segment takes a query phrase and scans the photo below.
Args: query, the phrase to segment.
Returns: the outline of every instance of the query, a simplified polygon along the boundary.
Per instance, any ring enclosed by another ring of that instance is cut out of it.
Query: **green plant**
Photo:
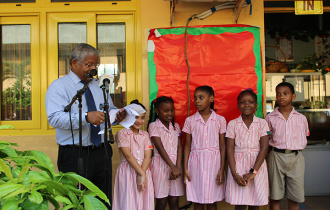
[[[321,66],[321,61],[320,63],[321,58],[316,56],[316,54],[312,54],[314,55],[309,55],[305,57],[302,61],[303,62],[299,62],[296,68],[296,69],[301,70],[305,70],[305,69],[321,71],[323,73],[321,74],[326,74],[328,72],[324,69],[328,66],[322,65]]]
[[[297,68],[297,69],[302,70],[306,69],[317,70],[318,66],[317,65],[317,59],[316,54],[312,54],[314,55],[309,55],[305,57],[302,61],[303,62],[298,63]]]
[[[97,196],[109,203],[109,201],[104,193],[92,183],[88,180],[72,172],[66,173],[55,173],[53,165],[48,156],[42,152],[33,150],[27,151],[18,151],[11,147],[18,145],[15,143],[11,143],[0,140],[0,209],[48,210],[50,202],[56,210],[61,208],[65,209],[108,209],[99,199],[95,198]],[[80,190],[76,188],[79,182],[85,186],[88,190]],[[15,127],[8,125],[2,125],[0,129],[9,129]],[[37,169],[32,171],[32,168]]]
[[[3,105],[2,109],[7,109],[6,113],[7,112],[12,112],[16,115],[9,114],[9,119],[15,119],[17,115],[17,120],[28,120],[31,115],[31,66],[30,64],[31,62],[29,58],[18,62],[14,62],[10,61],[3,62],[2,81],[5,82],[6,80],[11,81],[11,80],[15,82],[11,86],[7,86],[3,87],[2,100],[2,105]],[[22,109],[26,111],[23,111],[26,115],[22,114]]]

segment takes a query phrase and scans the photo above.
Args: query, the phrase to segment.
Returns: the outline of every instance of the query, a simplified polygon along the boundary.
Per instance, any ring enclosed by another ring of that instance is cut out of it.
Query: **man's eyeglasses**
[[[90,67],[95,66],[97,68],[101,65],[99,64],[88,64],[78,60],[80,62],[87,66],[88,68],[92,68]]]

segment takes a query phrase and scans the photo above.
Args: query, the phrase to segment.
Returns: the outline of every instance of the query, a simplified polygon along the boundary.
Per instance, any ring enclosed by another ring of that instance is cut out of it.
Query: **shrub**
[[[12,147],[18,144],[0,141],[0,209],[48,210],[50,202],[56,210],[61,208],[66,209],[108,209],[96,196],[104,200],[109,204],[109,200],[103,192],[91,182],[85,178],[72,172],[64,173],[55,173],[53,164],[47,155],[42,152],[33,150],[27,151],[18,151]],[[83,185],[89,190],[81,190],[77,189],[78,183]],[[8,125],[0,126],[0,129],[8,129],[13,127]]]

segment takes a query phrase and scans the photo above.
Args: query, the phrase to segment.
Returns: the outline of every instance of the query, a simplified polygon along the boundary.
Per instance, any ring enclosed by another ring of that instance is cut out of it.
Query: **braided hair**
[[[213,88],[209,86],[205,85],[204,86],[200,86],[195,89],[195,93],[197,91],[201,91],[206,92],[210,95],[208,96],[213,96],[213,97],[215,96]],[[215,109],[214,108],[214,101],[213,101],[210,106],[210,108],[215,111],[217,110]]]
[[[257,103],[257,95],[252,91],[254,90],[250,88],[246,88],[248,89],[242,91],[238,96],[237,98],[237,102],[239,102],[240,98],[246,93],[250,94],[255,100]]]
[[[150,124],[155,121],[160,117],[156,114],[155,109],[158,109],[160,107],[161,103],[174,103],[173,99],[170,97],[164,96],[160,96],[152,101],[150,107],[150,112],[149,119],[147,127],[148,130]],[[173,116],[172,123],[172,124],[175,130],[174,118]]]

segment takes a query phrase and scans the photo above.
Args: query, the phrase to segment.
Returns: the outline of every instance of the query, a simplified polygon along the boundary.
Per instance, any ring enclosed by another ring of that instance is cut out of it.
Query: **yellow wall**
[[[130,11],[136,12],[136,33],[137,41],[136,46],[137,50],[135,60],[138,78],[142,73],[142,81],[137,81],[136,84],[142,84],[142,88],[138,88],[138,95],[143,98],[143,102],[147,105],[149,100],[148,73],[147,50],[147,45],[148,29],[164,27],[170,27],[170,2],[161,0],[141,0],[141,5],[136,0],[137,5],[130,8]],[[18,136],[14,133],[10,137],[7,131],[5,137],[2,132],[0,139],[11,142],[15,142],[20,145],[19,150],[37,150],[45,152],[49,156],[56,167],[57,151],[56,138],[53,132],[45,132],[46,127],[41,130],[31,131],[25,136]],[[252,15],[249,15],[249,7],[243,8],[237,23],[252,25],[260,27],[260,34],[262,47],[264,50],[264,14],[263,1],[259,0],[254,0]],[[201,3],[181,2],[175,6],[175,21],[174,26],[184,26],[187,20],[191,15],[200,13],[218,4],[219,3]],[[199,25],[210,25],[231,24],[235,23],[234,15],[232,10],[228,9],[227,10],[217,11],[209,17],[204,20],[192,20],[188,26]],[[40,22],[41,36],[45,33],[46,16],[43,8],[39,16],[41,18]],[[41,122],[46,122],[46,118],[44,104],[45,90],[41,89],[41,100],[42,117]],[[119,160],[119,152],[114,144],[113,171],[114,176]],[[41,45],[42,59],[45,60],[45,56],[46,46],[42,44],[46,41],[44,37],[41,37]],[[50,9],[54,12],[65,11],[70,12],[70,9],[53,7]],[[104,12],[108,9],[104,8],[98,9],[94,7],[81,8],[87,11],[100,10]],[[223,202],[217,207],[223,209],[235,209]],[[47,72],[42,72],[42,86],[45,86],[47,76]],[[125,7],[120,7],[119,12],[125,12]],[[183,197],[180,202],[182,204],[187,203]],[[46,63],[41,63],[42,68],[46,68]],[[20,12],[16,9],[13,9],[14,12]],[[34,8],[29,12],[35,12]],[[27,13],[29,10],[25,10]]]
[[[142,0],[141,7],[141,21],[142,43],[142,77],[144,81],[148,79],[149,73],[148,75],[147,45],[148,29],[166,27],[170,27],[170,4],[168,1],[156,0]],[[200,3],[184,2],[180,1],[175,7],[174,20],[174,26],[185,26],[188,19],[194,14],[200,13],[220,3]],[[251,25],[260,27],[260,40],[264,49],[264,14],[263,1],[259,0],[255,0],[253,3],[252,15],[249,15],[250,6],[243,8],[237,23]],[[203,20],[192,20],[189,24],[189,26],[200,25],[211,25],[232,24],[236,24],[232,9],[226,9],[228,10],[217,11],[207,18]],[[143,82],[142,81],[143,99],[144,103],[148,105],[149,97],[149,91],[148,82]],[[224,202],[218,203],[218,209],[234,209],[234,207]],[[180,197],[180,206],[188,203],[185,199],[185,197]],[[262,207],[261,210],[268,208],[266,207]]]
[[[141,7],[141,21],[142,43],[142,76],[143,80],[147,80],[149,75],[148,71],[147,48],[148,29],[166,27],[170,27],[170,2],[161,0],[142,0]],[[174,24],[175,27],[181,26],[185,26],[188,19],[194,14],[198,14],[205,11],[210,8],[219,4],[216,2],[208,3],[184,2],[180,1],[175,7],[174,18],[175,19]],[[263,1],[259,0],[255,0],[253,3],[252,15],[249,16],[250,6],[243,8],[237,23],[240,24],[245,24],[260,27],[260,39],[263,50],[264,48],[264,12]],[[231,24],[235,24],[235,20],[233,10],[229,9],[217,11],[207,18],[203,20],[192,20],[189,24],[189,26],[200,25],[212,25]],[[142,82],[143,98],[144,103],[148,105],[149,91],[148,82]]]

